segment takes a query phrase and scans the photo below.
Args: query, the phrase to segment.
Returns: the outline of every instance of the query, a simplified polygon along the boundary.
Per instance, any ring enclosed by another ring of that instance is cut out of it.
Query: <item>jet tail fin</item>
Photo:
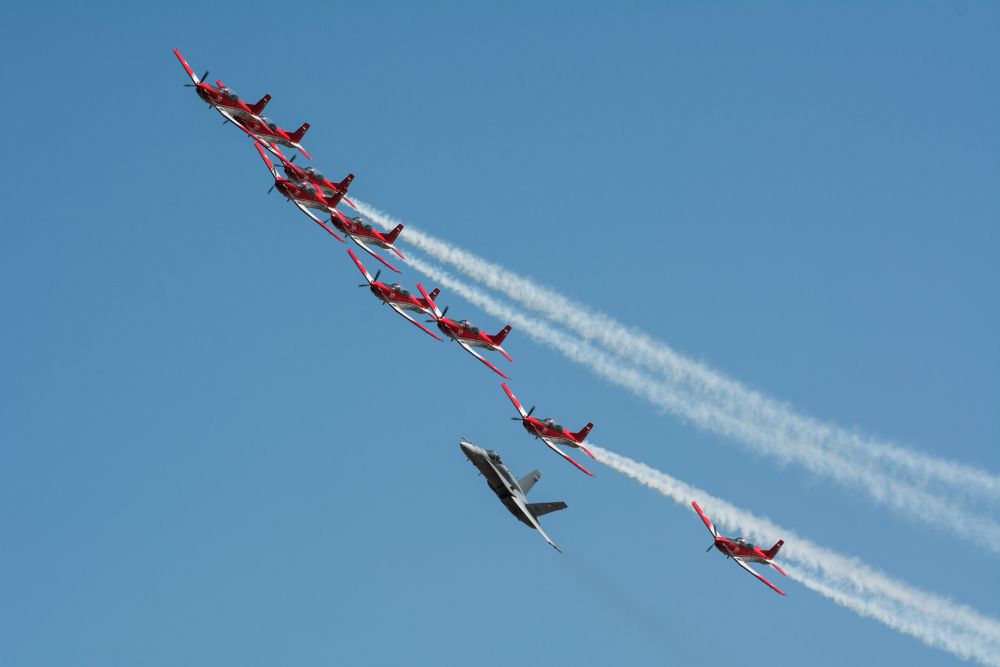
[[[783,540],[780,540],[774,544],[771,549],[767,550],[765,553],[766,558],[770,560],[774,558],[777,554],[783,544]]]
[[[268,93],[255,104],[250,107],[251,111],[256,115],[260,115],[272,97]]]
[[[533,470],[533,471],[518,479],[518,484],[526,496],[541,477],[541,473],[537,470]]]
[[[546,514],[567,508],[567,504],[564,502],[529,503],[527,506],[530,512],[537,518]]]

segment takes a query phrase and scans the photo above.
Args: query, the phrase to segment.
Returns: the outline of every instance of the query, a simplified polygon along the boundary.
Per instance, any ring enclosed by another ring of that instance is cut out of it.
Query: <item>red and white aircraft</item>
[[[383,305],[387,305],[404,318],[437,340],[441,340],[438,336],[410,316],[406,311],[429,315],[432,311],[427,300],[415,296],[403,288],[397,283],[387,284],[378,281],[380,271],[377,271],[374,277],[370,275],[352,250],[348,249],[347,251],[351,258],[364,276],[367,282],[358,287],[368,287],[375,297],[382,301]],[[435,288],[429,295],[433,298],[439,294],[439,290]]]
[[[331,181],[312,166],[302,168],[294,164],[296,154],[288,160],[275,145],[269,148],[273,154],[280,159],[283,164],[282,168],[286,176],[292,180],[309,182],[321,189],[325,197],[329,200],[343,201],[356,210],[358,210],[350,199],[346,197],[347,190],[354,178],[354,174],[349,174],[339,183]]]
[[[270,191],[277,188],[279,192],[298,207],[302,212],[319,225],[335,238],[343,242],[342,238],[337,234],[321,219],[312,213],[309,209],[317,209],[332,214],[336,212],[335,203],[328,201],[319,188],[311,183],[282,178],[259,142],[255,142],[255,147],[267,166],[275,181]]]
[[[467,320],[456,321],[445,317],[448,307],[443,311],[439,310],[430,295],[426,292],[422,285],[418,283],[417,287],[431,308],[430,314],[440,331],[453,340],[458,342],[460,346],[506,380],[510,378],[473,349],[477,347],[500,352],[507,360],[513,363],[511,356],[500,346],[511,330],[510,325],[506,326],[498,333],[492,336],[481,331],[475,327]]]
[[[709,546],[708,551],[714,547],[728,557],[733,559],[735,563],[751,574],[780,595],[786,594],[746,564],[747,561],[757,563],[761,563],[772,566],[783,575],[787,576],[784,570],[772,560],[776,555],[784,542],[780,540],[769,549],[765,551],[740,537],[731,540],[726,537],[720,535],[715,527],[696,502],[692,501],[692,505],[714,538],[713,544]]]
[[[259,115],[270,100],[270,95],[265,95],[257,104],[249,105],[240,99],[218,79],[214,88],[206,81],[208,70],[200,78],[195,74],[178,49],[173,49],[175,54],[193,83],[184,85],[194,87],[198,96],[218,111],[224,118],[255,139],[262,141],[266,144],[278,144],[297,149],[306,157],[312,159],[300,143],[309,127],[309,123],[304,123],[296,132],[287,132],[266,118]]]
[[[579,469],[588,475],[594,475],[561,450],[557,445],[562,445],[581,449],[592,458],[596,457],[582,444],[594,425],[590,422],[577,433],[569,432],[550,418],[542,419],[532,417],[535,407],[533,405],[527,412],[506,383],[501,383],[502,387],[518,412],[523,426],[528,433],[543,441],[550,448]]]
[[[193,87],[201,99],[221,112],[228,118],[234,116],[242,118],[253,117],[258,117],[272,97],[267,94],[254,105],[250,105],[238,97],[232,90],[217,82],[218,88],[213,88],[210,84],[205,82],[208,75],[207,70],[200,78],[196,76],[178,49],[174,49],[174,53],[193,82],[184,86]]]
[[[383,233],[374,228],[360,217],[349,218],[337,210],[333,208],[329,222],[338,230],[350,238],[360,247],[392,271],[399,273],[398,269],[379,255],[369,246],[373,245],[390,250],[405,261],[404,255],[393,245],[404,227],[401,223],[391,231]],[[330,231],[338,240],[345,241],[339,235]]]

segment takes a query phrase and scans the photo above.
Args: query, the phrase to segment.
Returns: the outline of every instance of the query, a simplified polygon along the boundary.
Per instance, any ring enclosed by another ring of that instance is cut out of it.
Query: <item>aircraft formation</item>
[[[359,212],[346,194],[355,177],[351,172],[339,181],[331,181],[315,168],[295,165],[296,154],[287,159],[278,146],[293,149],[307,159],[313,159],[301,143],[310,126],[306,121],[295,131],[289,133],[261,114],[272,98],[266,94],[256,103],[250,105],[217,79],[214,85],[207,81],[209,71],[198,77],[178,49],[174,53],[191,81],[184,86],[193,88],[200,99],[224,117],[224,124],[231,124],[250,138],[274,181],[268,193],[276,189],[304,214],[338,241],[345,243],[347,238],[389,270],[397,274],[401,271],[375,250],[388,250],[405,263],[406,257],[395,245],[405,227],[401,224],[387,233],[377,230],[359,215],[348,216],[337,207],[344,204]],[[346,251],[366,281],[358,287],[367,287],[376,298],[438,342],[444,340],[416,318],[427,317],[426,324],[434,324],[440,332],[505,380],[501,387],[515,408],[525,430],[586,475],[595,476],[565,452],[562,447],[577,449],[596,459],[584,444],[594,424],[588,423],[577,432],[570,431],[550,418],[542,419],[533,416],[535,407],[525,410],[507,383],[510,377],[477,350],[497,352],[512,364],[514,359],[502,346],[512,327],[508,325],[492,336],[467,321],[447,318],[448,306],[442,310],[435,304],[441,290],[427,291],[422,284],[416,283],[419,297],[397,283],[380,282],[381,268],[372,276],[351,248]],[[501,502],[519,521],[534,529],[556,550],[562,552],[542,528],[539,517],[566,508],[566,502],[528,503],[527,496],[542,475],[537,469],[517,479],[496,451],[481,448],[463,437],[460,442],[460,450],[478,470]],[[692,506],[713,536],[713,547],[779,594],[786,594],[747,564],[754,563],[772,566],[782,574],[786,574],[773,560],[784,542],[780,540],[767,551],[742,539],[722,537],[696,502],[692,500]]]

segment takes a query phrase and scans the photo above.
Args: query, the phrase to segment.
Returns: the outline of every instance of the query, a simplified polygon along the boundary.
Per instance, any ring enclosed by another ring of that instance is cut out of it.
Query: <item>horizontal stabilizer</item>
[[[527,504],[528,509],[536,518],[552,512],[558,511],[567,508],[567,503],[559,501],[559,502],[531,503]]]
[[[537,470],[533,470],[533,471],[518,479],[518,484],[525,495],[527,495],[533,487],[536,482],[540,479],[541,473]]]

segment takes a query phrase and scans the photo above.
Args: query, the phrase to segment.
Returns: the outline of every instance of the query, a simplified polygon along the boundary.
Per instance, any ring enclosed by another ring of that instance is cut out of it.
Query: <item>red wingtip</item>
[[[589,456],[593,459],[596,460],[596,458],[592,452],[584,446],[580,445],[579,448],[582,450]]]

